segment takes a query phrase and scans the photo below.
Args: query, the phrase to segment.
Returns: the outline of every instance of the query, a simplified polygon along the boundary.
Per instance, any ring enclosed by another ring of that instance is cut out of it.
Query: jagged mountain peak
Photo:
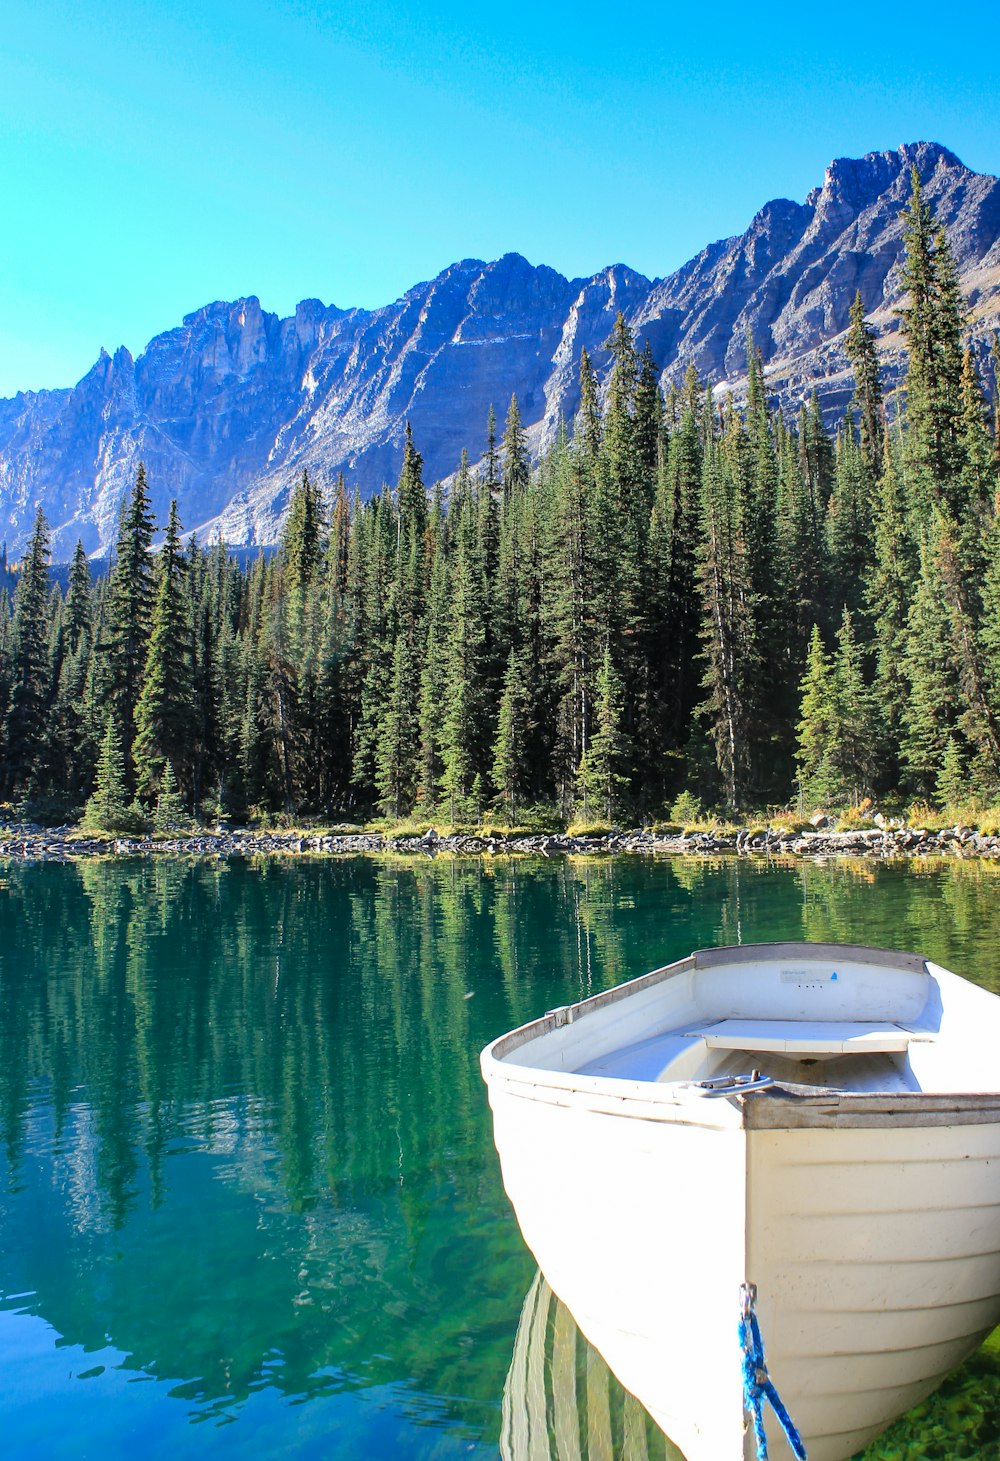
[[[858,159],[840,157],[833,159],[826,168],[822,187],[813,190],[807,201],[813,207],[823,193],[862,208],[899,179],[904,179],[908,195],[911,169],[916,167],[923,183],[927,183],[938,168],[965,171],[963,164],[953,152],[937,143],[919,141],[902,144],[895,149],[869,153]]]
[[[485,447],[486,416],[492,403],[500,419],[516,393],[532,449],[539,452],[577,408],[579,359],[583,347],[607,370],[605,343],[620,309],[668,377],[681,375],[690,361],[725,389],[740,390],[748,328],[764,354],[770,386],[789,409],[816,387],[831,410],[842,406],[851,389],[841,339],[856,289],[883,335],[881,347],[889,375],[899,370],[898,305],[903,219],[914,164],[936,215],[948,230],[979,337],[985,337],[1000,313],[1000,182],[972,171],[940,143],[915,142],[855,159],[836,158],[803,203],[779,197],[764,204],[743,233],[711,244],[673,274],[652,281],[620,262],[587,277],[571,279],[512,250],[492,261],[462,258],[380,309],[340,308],[309,297],[287,319],[265,310],[256,294],[205,304],[150,341],[135,361],[126,349],[101,353],[91,370],[70,390],[24,393],[0,404],[0,533],[15,551],[24,542],[39,503],[55,529],[55,556],[67,558],[80,535],[89,551],[105,551],[113,535],[120,498],[144,458],[160,518],[176,496],[185,526],[241,544],[274,541],[292,482],[306,466],[327,482],[340,470],[369,493],[398,474],[405,421],[411,421],[429,481],[452,473],[464,447],[475,461]]]

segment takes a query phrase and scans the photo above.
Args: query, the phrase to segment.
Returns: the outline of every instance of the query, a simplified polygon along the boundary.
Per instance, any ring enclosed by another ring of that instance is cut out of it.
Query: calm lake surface
[[[679,1458],[617,1386],[536,1275],[501,1187],[477,1053],[490,1038],[554,1005],[576,999],[705,945],[800,937],[912,947],[1000,992],[1000,869],[974,864],[894,866],[634,859],[533,861],[306,859],[253,861],[145,860],[0,867],[0,1412],[7,1458],[397,1458],[432,1461],[511,1461]],[[987,1346],[931,1400],[865,1453],[889,1461],[1000,1456],[1000,1353]]]

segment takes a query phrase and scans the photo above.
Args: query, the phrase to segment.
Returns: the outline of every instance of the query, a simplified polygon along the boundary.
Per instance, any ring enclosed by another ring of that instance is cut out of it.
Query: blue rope
[[[806,1461],[806,1449],[768,1374],[764,1357],[763,1342],[754,1309],[755,1291],[752,1286],[745,1285],[742,1290],[742,1309],[738,1327],[738,1333],[742,1351],[744,1406],[752,1421],[756,1440],[758,1461],[768,1461],[768,1446],[763,1419],[764,1401],[769,1402],[797,1461]]]

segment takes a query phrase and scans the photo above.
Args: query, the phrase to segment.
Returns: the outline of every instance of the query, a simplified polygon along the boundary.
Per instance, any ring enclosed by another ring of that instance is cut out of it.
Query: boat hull
[[[811,1461],[846,1461],[970,1354],[1000,1318],[1000,1122],[981,1111],[966,1123],[911,1115],[908,1126],[849,1113],[811,1125],[799,1112],[796,1126],[755,1128],[738,1102],[697,1099],[671,1101],[622,1082],[576,1090],[568,1080],[531,1082],[527,1072],[484,1060],[504,1181],[528,1245],[553,1288],[618,1378],[692,1461],[752,1461],[756,1453],[744,1421],[737,1326],[739,1286],[747,1278],[758,1286],[758,1311],[770,1374],[806,1445]],[[772,1417],[767,1425],[772,1461],[792,1455]]]

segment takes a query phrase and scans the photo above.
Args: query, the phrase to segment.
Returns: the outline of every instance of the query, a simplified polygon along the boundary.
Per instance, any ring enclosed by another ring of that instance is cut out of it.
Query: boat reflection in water
[[[601,1355],[584,1337],[567,1307],[554,1294],[540,1271],[525,1297],[503,1396],[500,1448],[503,1461],[685,1461],[682,1453],[658,1428],[641,1405],[614,1377]]]

